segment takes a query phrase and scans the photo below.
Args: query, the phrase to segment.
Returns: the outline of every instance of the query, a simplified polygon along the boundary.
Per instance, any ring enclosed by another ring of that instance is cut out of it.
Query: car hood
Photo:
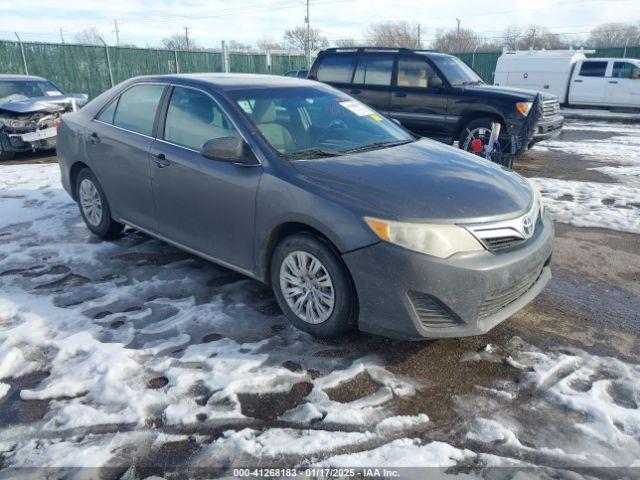
[[[533,200],[533,192],[527,181],[513,172],[476,156],[431,140],[424,139],[405,145],[337,157],[294,161],[292,164],[302,178],[321,190],[328,199],[338,201],[359,209],[363,214],[401,221],[423,221],[468,223],[511,218],[523,213],[530,207]]]
[[[13,100],[6,102],[0,104],[0,110],[8,111],[14,113],[52,112],[58,111],[63,109],[75,101],[77,106],[85,105],[87,99],[87,95],[81,94],[69,94],[67,95],[60,95],[33,97],[19,100]]]
[[[471,86],[465,87],[465,93],[476,93],[485,95],[488,93],[498,96],[499,95],[513,97],[516,101],[528,100],[533,101],[536,95],[540,94],[543,100],[547,100],[557,98],[553,95],[548,93],[519,88],[498,86],[486,85],[477,85],[475,86]]]

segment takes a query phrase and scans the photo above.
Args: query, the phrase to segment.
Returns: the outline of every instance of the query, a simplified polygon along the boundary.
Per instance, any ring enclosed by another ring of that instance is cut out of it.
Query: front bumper
[[[36,130],[36,129],[24,132],[9,132],[4,129],[0,130],[0,151],[17,152],[24,152],[36,150],[44,150],[51,149],[56,147],[56,137],[57,133],[55,127],[48,128]]]
[[[558,115],[548,119],[542,119],[537,123],[534,135],[531,144],[535,143],[558,136],[561,132],[564,122],[564,116]]]
[[[447,259],[441,259],[414,252],[383,242],[342,255],[350,271],[357,291],[360,309],[359,330],[394,338],[411,339],[457,337],[483,334],[518,311],[537,296],[551,278],[549,264],[551,256],[554,230],[552,221],[544,216],[539,220],[534,236],[523,245],[504,253],[478,252],[457,254]]]

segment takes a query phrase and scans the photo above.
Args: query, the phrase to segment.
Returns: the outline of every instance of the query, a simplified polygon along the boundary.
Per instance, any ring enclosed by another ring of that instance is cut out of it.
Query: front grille
[[[527,241],[519,237],[511,236],[507,237],[499,237],[487,238],[481,239],[487,249],[493,252],[507,250],[513,248]]]
[[[479,311],[479,318],[483,319],[496,313],[518,299],[528,291],[535,283],[539,277],[542,271],[542,266],[527,275],[517,282],[505,288],[500,289],[489,294],[485,299]]]
[[[459,325],[461,322],[454,313],[449,310],[445,305],[433,296],[421,292],[409,291],[408,295],[417,316],[422,325],[426,328],[433,329],[444,329],[453,327]]]
[[[543,102],[542,107],[542,118],[550,118],[554,117],[558,115],[560,110],[560,105],[558,99],[552,100],[547,100]]]

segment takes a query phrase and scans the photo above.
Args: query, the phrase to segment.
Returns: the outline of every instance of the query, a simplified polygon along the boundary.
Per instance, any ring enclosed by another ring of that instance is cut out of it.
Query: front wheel
[[[494,119],[486,117],[472,120],[463,127],[458,139],[458,144],[459,148],[469,152],[482,154],[484,150],[478,151],[474,151],[474,146],[479,145],[483,149],[489,142],[492,129],[492,123],[497,123]],[[511,151],[511,142],[510,138],[502,125],[501,131],[498,140],[500,147],[500,151],[508,153]],[[473,143],[474,140],[479,140],[479,142]]]
[[[275,250],[272,258],[270,276],[273,290],[280,307],[294,326],[316,337],[323,338],[335,338],[341,336],[354,327],[357,310],[356,296],[347,270],[341,260],[328,243],[309,234],[296,234],[283,239]]]
[[[115,222],[111,217],[111,213],[109,205],[105,195],[95,175],[87,167],[79,172],[76,183],[76,196],[82,217],[86,225],[92,233],[102,238],[109,238],[118,234],[124,227],[121,223]]]

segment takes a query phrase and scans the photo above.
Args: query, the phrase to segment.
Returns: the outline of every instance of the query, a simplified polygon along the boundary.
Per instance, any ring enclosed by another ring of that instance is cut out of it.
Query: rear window
[[[114,125],[128,130],[149,136],[152,134],[157,108],[164,89],[164,85],[148,84],[134,86],[126,91],[120,96],[113,121]]]
[[[319,81],[331,83],[350,83],[356,59],[355,55],[351,54],[345,54],[343,55],[337,55],[327,56],[323,58],[318,68],[317,74],[317,78]]]
[[[354,84],[377,85],[390,85],[392,75],[394,58],[390,56],[365,55],[360,58],[353,82]]]
[[[606,70],[608,62],[604,61],[587,61],[582,64],[579,74],[580,76],[595,77],[604,77]]]

